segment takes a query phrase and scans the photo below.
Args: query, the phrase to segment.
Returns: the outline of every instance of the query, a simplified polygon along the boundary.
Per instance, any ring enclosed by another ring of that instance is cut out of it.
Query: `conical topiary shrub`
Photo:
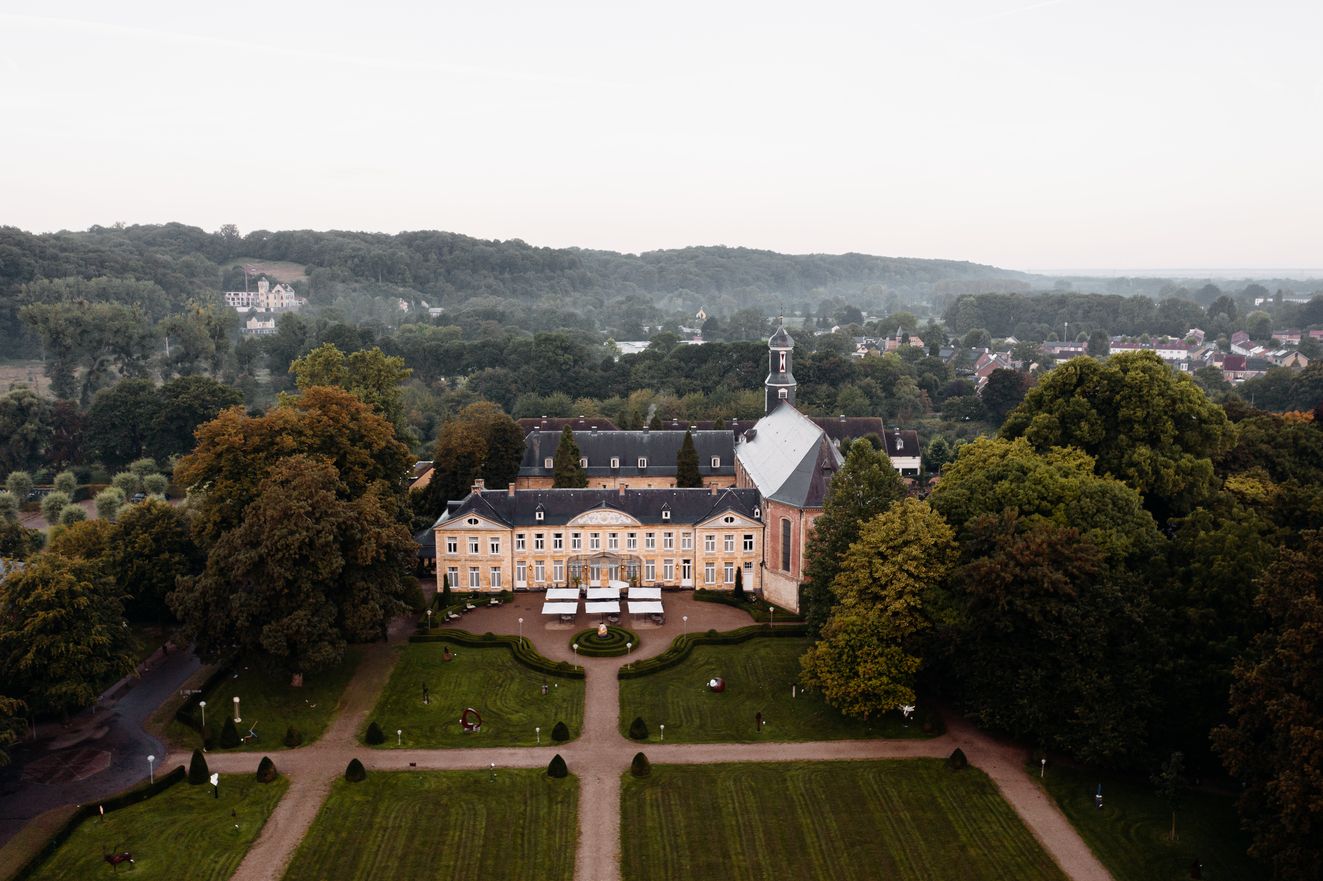
[[[945,761],[946,767],[951,770],[958,771],[967,768],[969,763],[966,756],[960,748],[956,748]]]
[[[560,754],[556,754],[549,763],[547,770],[547,776],[554,778],[564,778],[568,775],[568,771],[566,763]]]
[[[259,782],[264,784],[274,782],[279,776],[273,761],[268,756],[264,756],[260,762],[256,774],[256,778]]]
[[[288,748],[295,748],[303,744],[304,738],[303,733],[291,726],[288,726],[283,739],[284,746]]]
[[[366,744],[371,745],[379,745],[385,743],[385,735],[378,723],[374,720],[369,725],[365,733],[364,739]]]
[[[238,747],[241,743],[240,738],[233,717],[227,715],[224,722],[221,733],[219,742],[221,747],[226,749]]]
[[[202,785],[208,782],[210,774],[206,760],[201,750],[195,749],[192,753],[188,771],[187,780],[190,785]]]
[[[631,763],[630,772],[632,776],[639,778],[650,776],[651,768],[650,762],[643,752],[639,752],[634,757]]]
[[[551,735],[553,741],[562,742],[569,740],[570,734],[568,727],[563,721],[558,721],[552,730]]]
[[[632,739],[640,741],[648,739],[649,733],[648,727],[641,717],[636,717],[631,723],[628,730],[628,736]]]
[[[346,781],[352,783],[363,782],[366,778],[366,771],[360,760],[354,758],[348,764],[344,776]]]

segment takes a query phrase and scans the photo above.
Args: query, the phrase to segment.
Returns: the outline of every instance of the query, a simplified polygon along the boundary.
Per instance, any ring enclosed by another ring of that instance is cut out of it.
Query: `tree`
[[[265,784],[274,782],[279,776],[273,761],[267,756],[263,756],[258,766],[255,776],[258,782]]]
[[[1076,446],[1094,457],[1098,473],[1115,476],[1141,492],[1149,509],[1161,520],[1187,512],[1213,494],[1215,484],[1211,460],[1229,443],[1226,414],[1208,399],[1189,377],[1175,373],[1152,352],[1126,352],[1100,362],[1086,358],[1074,358],[1046,374],[1005,421],[1000,432],[1003,438],[1025,437],[1036,450],[1045,451],[1052,447]]]
[[[187,780],[190,785],[204,785],[209,781],[210,773],[206,759],[201,749],[194,749],[192,753],[187,774]]]
[[[553,488],[583,488],[587,486],[587,477],[586,470],[581,464],[581,455],[570,426],[565,425],[553,459],[554,475]]]
[[[122,471],[115,474],[112,478],[111,483],[112,487],[126,497],[130,498],[142,489],[141,477],[131,471]]]
[[[142,485],[143,489],[148,495],[163,499],[168,488],[169,480],[165,475],[158,473],[149,474],[142,478]]]
[[[931,625],[924,609],[926,595],[947,576],[956,556],[952,530],[926,503],[905,498],[861,526],[858,539],[850,546],[830,587],[837,603],[819,639],[800,660],[806,686],[822,688],[825,700],[844,714],[865,718],[914,701],[913,678],[923,663],[917,652],[917,636]]]
[[[735,573],[735,579],[733,593],[735,599],[742,602],[746,599],[746,595],[744,587],[742,572],[742,567],[737,567]]]
[[[186,376],[167,382],[160,388],[149,419],[144,446],[149,455],[162,462],[191,451],[195,443],[194,433],[198,426],[214,419],[223,409],[243,404],[243,396],[239,391],[205,376]]]
[[[162,501],[151,499],[143,503],[129,507],[118,520],[109,560],[110,568],[118,590],[126,599],[125,614],[132,621],[162,622],[172,617],[165,599],[175,589],[179,579],[197,575],[202,570],[203,556],[190,535],[187,519],[182,511]]]
[[[41,502],[42,515],[49,524],[58,523],[61,512],[71,503],[70,497],[62,492],[52,491],[45,496]]]
[[[290,364],[290,372],[294,375],[297,387],[302,391],[315,386],[333,386],[345,389],[373,408],[399,429],[405,430],[402,405],[402,385],[412,373],[403,358],[387,355],[376,347],[354,351],[347,356],[333,343],[325,343]]]
[[[1169,834],[1169,841],[1177,840],[1176,817],[1188,785],[1184,772],[1184,755],[1179,751],[1171,754],[1168,759],[1151,779],[1158,797],[1167,803],[1171,813],[1171,824]]]
[[[59,513],[58,521],[61,526],[69,526],[87,519],[86,512],[78,505],[71,504],[63,507]]]
[[[46,549],[48,553],[96,564],[104,574],[108,574],[107,566],[112,545],[116,539],[116,530],[113,524],[104,520],[85,520],[53,533]]]
[[[651,765],[646,755],[642,752],[637,752],[631,762],[630,771],[631,775],[637,778],[641,778],[650,776],[651,770]]]
[[[30,474],[25,471],[16,470],[9,473],[6,480],[6,490],[12,494],[20,506],[25,502],[33,490],[35,484]]]
[[[548,764],[547,772],[547,776],[556,779],[562,779],[568,776],[568,770],[566,762],[560,754],[555,754]]]
[[[1107,356],[1110,352],[1110,338],[1104,330],[1099,329],[1092,332],[1089,337],[1087,347],[1087,354],[1092,357],[1099,358]]]
[[[149,379],[126,379],[97,393],[89,410],[85,441],[88,454],[111,470],[119,469],[142,456],[150,433],[158,402],[158,389]]]
[[[648,739],[649,734],[649,730],[647,725],[641,716],[635,718],[631,723],[628,730],[628,736],[632,739],[640,741]]]
[[[366,770],[361,761],[356,758],[352,758],[348,764],[343,778],[350,783],[358,783],[366,780]]]
[[[1221,295],[1212,301],[1207,308],[1206,315],[1210,321],[1235,322],[1237,315],[1237,309],[1234,299],[1227,295]]]
[[[15,524],[19,521],[19,503],[16,497],[11,493],[7,491],[0,491],[0,523]]]
[[[0,473],[39,468],[43,463],[44,455],[52,429],[52,410],[50,402],[25,387],[17,387],[0,396]]]
[[[122,625],[122,605],[111,587],[91,563],[43,553],[29,560],[25,567],[0,579],[0,669],[6,670],[6,687],[17,687],[24,700],[36,711],[59,712],[64,716],[91,703],[105,684],[132,670],[134,661],[127,650],[127,631]]]
[[[94,505],[98,517],[104,520],[113,521],[126,500],[123,491],[115,487],[111,486],[98,493],[94,499]]]
[[[1313,531],[1303,534],[1300,550],[1286,549],[1258,581],[1257,606],[1269,623],[1236,666],[1230,700],[1230,723],[1214,732],[1214,743],[1226,767],[1243,787],[1238,806],[1243,825],[1252,833],[1250,853],[1271,866],[1276,878],[1292,881],[1318,880],[1323,854],[1318,830],[1323,818],[1323,755],[1317,747],[1323,715],[1323,643],[1317,638],[1323,626],[1323,534]]]
[[[1024,399],[1028,386],[1028,377],[1021,372],[1005,368],[997,368],[991,373],[980,394],[980,399],[990,419],[997,424],[1002,423],[1010,412]]]
[[[904,486],[884,453],[876,450],[869,444],[854,443],[850,446],[843,465],[829,485],[822,513],[815,521],[806,546],[804,598],[811,632],[818,633],[825,624],[835,603],[831,585],[839,571],[845,554],[858,538],[862,524],[882,512],[905,495]]]
[[[954,458],[955,451],[943,435],[935,435],[929,443],[925,456],[925,464],[929,473],[940,474],[944,466]]]
[[[21,701],[0,695],[0,768],[9,763],[9,758],[6,748],[18,740],[26,726],[25,722],[19,715],[25,711],[25,704]]]
[[[65,471],[55,475],[53,482],[54,489],[71,497],[74,495],[78,485],[76,475],[71,471]]]
[[[407,573],[416,549],[402,518],[401,501],[394,490],[377,482],[355,497],[331,463],[301,454],[278,460],[267,472],[256,496],[243,508],[240,520],[211,539],[205,569],[199,577],[182,579],[167,601],[204,659],[217,659],[233,647],[259,654],[296,675],[327,669],[341,661],[347,641],[363,641],[384,636],[389,619],[406,609],[411,587]]]
[[[699,469],[698,456],[691,432],[687,429],[676,457],[676,488],[692,488],[703,487],[702,478]]]
[[[568,741],[570,736],[568,726],[562,721],[558,721],[553,728],[551,734],[553,741],[558,742],[563,742]]]

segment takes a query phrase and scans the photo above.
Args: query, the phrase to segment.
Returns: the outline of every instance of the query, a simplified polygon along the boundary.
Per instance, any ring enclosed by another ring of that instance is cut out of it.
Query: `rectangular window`
[[[516,586],[527,585],[527,562],[521,561],[516,563],[515,572],[515,576]]]
[[[720,468],[720,464],[721,460],[719,456],[712,456],[711,459],[711,466],[714,470]]]
[[[536,584],[541,584],[545,583],[545,565],[544,561],[534,561],[534,580]]]
[[[613,551],[619,550],[619,534],[613,532],[608,534],[608,550]]]
[[[647,457],[638,457],[638,469],[645,469],[647,466]]]
[[[560,584],[564,583],[565,577],[565,566],[564,561],[558,560],[553,561],[553,573],[555,583]]]
[[[633,532],[626,533],[626,550],[632,551],[637,550],[638,542],[637,537],[637,533]]]
[[[663,532],[663,550],[671,551],[675,549],[674,536],[673,532]]]
[[[553,543],[553,550],[563,550],[564,543],[563,538],[563,533],[553,533],[552,541]]]
[[[545,538],[543,533],[535,533],[533,536],[533,549],[536,551],[544,550],[545,544]]]
[[[729,584],[733,584],[735,579],[735,567],[733,563],[724,563],[724,583]]]
[[[522,551],[526,550],[526,541],[524,533],[517,533],[515,536],[515,551]]]
[[[726,534],[724,537],[723,547],[725,553],[733,553],[735,549],[735,536],[732,534]]]
[[[668,559],[663,561],[663,581],[669,583],[675,581],[675,565],[674,560]]]
[[[479,552],[479,539],[473,535],[468,538],[468,551],[470,555],[477,555]]]
[[[684,532],[681,534],[682,550],[692,550],[694,546],[694,537],[692,532]]]
[[[645,550],[656,550],[656,534],[653,532],[646,532],[645,537],[644,546]]]
[[[746,552],[750,552],[754,551],[754,534],[744,534],[743,541],[743,550]]]
[[[490,567],[490,585],[493,590],[497,590],[501,589],[501,569],[498,567]]]
[[[478,567],[470,567],[468,571],[469,573],[469,588],[472,590],[476,590],[480,588],[480,571]]]
[[[791,554],[791,521],[787,518],[781,518],[781,549],[780,547],[781,566],[782,571],[790,572]]]
[[[576,551],[582,550],[582,534],[578,532],[571,532],[571,550]]]
[[[709,534],[704,536],[704,551],[707,553],[714,553],[716,549],[716,535]]]
[[[494,555],[499,555],[501,552],[501,542],[499,537],[489,537],[489,554]]]
[[[645,562],[644,573],[644,581],[651,583],[656,581],[656,566],[655,561],[650,560]]]
[[[716,583],[716,564],[710,562],[705,564],[704,571],[705,583],[710,585]]]
[[[610,467],[613,469],[618,469],[620,466],[620,461],[619,457],[611,457],[610,462]]]
[[[692,573],[692,563],[689,559],[682,560],[681,569],[681,578],[685,581],[691,581],[693,576]]]
[[[458,589],[460,585],[459,576],[459,567],[449,567],[447,570],[447,574],[450,586],[455,589]]]
[[[593,532],[589,534],[589,550],[601,550],[601,540],[600,533]]]
[[[456,537],[452,536],[448,536],[446,539],[446,552],[451,555],[456,555],[458,552],[458,541]]]

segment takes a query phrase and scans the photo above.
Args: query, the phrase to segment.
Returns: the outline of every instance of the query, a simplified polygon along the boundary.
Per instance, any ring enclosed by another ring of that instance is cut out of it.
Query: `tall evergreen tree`
[[[587,472],[580,463],[581,453],[575,441],[573,431],[567,424],[564,428],[554,456],[554,488],[583,488],[587,486]]]
[[[684,438],[676,460],[676,486],[680,488],[702,487],[702,479],[699,469],[698,456],[691,432],[686,430]]]
[[[815,634],[819,633],[829,616],[835,601],[830,587],[851,544],[858,539],[861,525],[884,511],[905,495],[904,486],[885,453],[877,450],[867,443],[853,443],[850,447],[842,468],[833,478],[825,502],[823,514],[816,520],[807,545],[806,555],[804,596],[810,630]]]

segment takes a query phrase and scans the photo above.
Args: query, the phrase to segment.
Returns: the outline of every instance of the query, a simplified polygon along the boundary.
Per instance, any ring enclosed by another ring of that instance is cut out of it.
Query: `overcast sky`
[[[842,2],[444,2],[81,2],[0,0],[0,223],[40,230],[176,220],[212,229],[231,221],[242,228],[445,229],[483,237],[633,251],[698,244],[966,259],[1017,268],[1323,267],[1323,1],[1306,0],[969,0]]]

